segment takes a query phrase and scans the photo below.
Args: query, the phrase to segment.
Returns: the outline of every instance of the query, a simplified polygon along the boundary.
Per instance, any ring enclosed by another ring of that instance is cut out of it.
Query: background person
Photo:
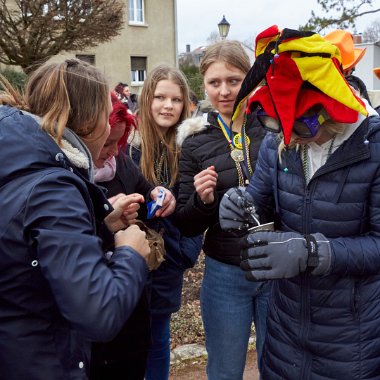
[[[192,117],[198,116],[199,108],[199,102],[197,97],[195,93],[191,90],[189,91],[190,103],[190,113]]]
[[[125,155],[127,140],[130,129],[135,125],[135,118],[128,113],[125,107],[118,99],[116,95],[111,93],[113,109],[109,119],[111,130],[98,158],[95,162],[95,182],[108,190],[108,196],[114,196],[120,193],[127,194],[131,201],[124,215],[129,224],[135,223],[137,219],[146,219],[146,208],[143,204],[157,196],[160,189],[164,190],[166,194],[163,205],[166,213],[173,211],[175,206],[174,197],[170,191],[160,187],[154,188],[147,182],[129,156]],[[105,343],[97,343],[93,345],[91,365],[91,380],[111,379],[136,380],[143,380],[145,375],[148,352],[151,342],[150,319],[150,311],[147,290],[144,289],[136,306],[121,330],[112,341]],[[140,203],[145,211],[139,217]]]
[[[137,103],[132,99],[135,99],[135,93],[133,97],[130,95],[132,95],[130,91],[129,85],[126,83],[119,82],[116,86],[114,90],[118,98],[127,108],[132,114],[134,113],[137,107]]]
[[[177,194],[177,189],[179,148],[176,143],[177,126],[189,115],[189,89],[184,75],[176,68],[165,65],[159,65],[150,72],[144,83],[139,100],[139,116],[138,129],[135,134],[128,152],[139,166],[144,177],[154,186],[165,186]],[[182,235],[174,222],[172,216],[165,218],[155,218],[149,221],[149,226],[162,234],[165,244],[165,260],[160,267],[151,273],[151,297],[152,345],[149,352],[146,376],[146,380],[164,380],[169,378],[170,354],[170,321],[172,313],[179,310],[181,303],[181,295],[184,271],[194,265],[200,253],[202,242],[202,235],[189,238]]]
[[[208,355],[207,374],[210,380],[241,379],[243,375],[252,322],[255,324],[257,354],[260,363],[265,331],[268,295],[270,286],[267,282],[257,283],[249,283],[240,269],[240,254],[239,243],[244,232],[225,232],[221,230],[218,219],[219,202],[225,192],[232,186],[245,186],[254,170],[259,147],[265,132],[260,128],[254,128],[254,120],[252,116],[244,118],[244,112],[240,113],[233,127],[232,136],[229,129],[234,103],[244,78],[251,66],[249,58],[239,42],[224,40],[208,47],[201,62],[200,68],[208,98],[216,112],[210,112],[203,117],[189,119],[180,126],[178,133],[178,140],[181,145],[179,192],[177,203],[176,218],[182,231],[189,236],[206,232],[203,249],[206,255],[204,277],[201,290],[201,310],[206,339],[206,347]],[[244,150],[249,154],[244,156]]]
[[[341,63],[343,71],[344,76],[346,77],[354,73],[355,67],[360,61],[363,57],[366,51],[366,48],[361,48],[355,47],[354,43],[354,39],[352,34],[345,30],[337,29],[330,32],[324,36],[326,40],[338,47],[341,55]]]
[[[372,102],[373,107],[374,107],[378,114],[380,114],[380,91],[377,91],[375,90],[371,92]],[[375,68],[374,67],[373,72],[378,79],[380,79],[380,68]]]
[[[112,108],[106,79],[97,69],[80,60],[70,59],[60,63],[44,64],[30,76],[24,98],[4,83],[8,89],[0,94],[0,124],[2,148],[0,154],[3,164],[0,170],[0,202],[2,213],[0,221],[0,359],[1,377],[8,379],[48,379],[67,378],[86,379],[88,374],[91,341],[106,341],[116,335],[135,306],[144,287],[148,271],[145,260],[150,251],[145,235],[136,225],[118,232],[122,228],[127,228],[122,215],[130,202],[123,194],[111,199],[114,210],[100,188],[93,184],[93,159],[97,159],[109,133],[108,117]],[[115,251],[108,263],[104,260],[102,241],[96,234],[102,235],[104,245],[114,244]],[[104,217],[107,227],[102,224]]]
[[[341,62],[343,73],[346,78],[347,82],[359,92],[360,96],[368,101],[371,106],[371,102],[366,87],[363,81],[358,77],[354,75],[356,65],[358,64],[363,57],[366,51],[366,48],[359,48],[355,47],[353,35],[349,31],[339,30],[334,30],[327,34],[324,38],[339,48],[341,55]]]

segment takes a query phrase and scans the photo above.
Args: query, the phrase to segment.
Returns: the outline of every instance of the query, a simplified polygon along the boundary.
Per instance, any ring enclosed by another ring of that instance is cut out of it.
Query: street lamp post
[[[229,32],[230,27],[230,23],[225,19],[225,15],[223,15],[223,18],[218,24],[219,33],[222,40],[226,39],[227,36]]]

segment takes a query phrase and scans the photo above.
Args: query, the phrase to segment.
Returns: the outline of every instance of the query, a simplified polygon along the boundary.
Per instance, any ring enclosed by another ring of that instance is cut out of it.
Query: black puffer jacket
[[[295,231],[302,234],[321,233],[329,240],[332,248],[332,258],[330,274],[323,276],[316,276],[304,273],[293,278],[274,281],[269,306],[261,377],[266,380],[291,380],[298,379],[321,380],[344,379],[371,380],[380,379],[380,179],[380,117],[369,117],[331,156],[315,173],[307,185],[305,181],[300,154],[294,148],[282,153],[280,163],[278,159],[278,140],[275,135],[268,135],[262,144],[256,171],[247,189],[253,197],[259,214],[277,208],[280,217],[279,229],[283,231]]]
[[[151,272],[150,281],[150,300],[151,314],[156,316],[161,315],[167,315],[179,311],[181,304],[181,298],[183,282],[183,274],[185,270],[194,266],[200,253],[203,239],[202,235],[195,236],[190,238],[183,235],[177,227],[174,221],[174,215],[163,218],[153,218],[147,221],[147,225],[158,232],[163,236],[165,247],[165,261],[155,270]],[[140,136],[137,132],[134,137],[132,145],[128,147],[129,153],[136,165],[140,165],[141,153],[141,145]],[[176,197],[178,186],[174,186],[171,190]]]
[[[226,139],[217,122],[217,114],[212,112],[206,116],[187,120],[179,127],[178,136],[178,142],[181,146],[179,192],[177,200],[177,207],[176,214],[177,224],[182,232],[190,236],[202,233],[207,230],[203,248],[205,253],[216,260],[229,264],[240,265],[240,251],[237,247],[237,242],[242,236],[242,232],[226,232],[221,230],[219,223],[219,203],[223,195],[228,189],[239,185],[238,173],[234,162],[230,156],[230,148]],[[212,205],[204,205],[196,194],[194,186],[194,176],[211,165],[215,166],[218,176],[216,200]],[[259,125],[255,125],[253,117],[249,116],[247,121],[246,132],[250,140],[249,152],[252,169],[254,169],[260,145],[265,133]]]
[[[111,341],[104,343],[95,343],[92,348],[90,380],[121,378],[122,375],[125,380],[138,379],[143,379],[145,374],[146,362],[151,341],[150,318],[149,301],[146,287],[142,292],[141,296],[136,306],[128,319],[116,337]],[[120,152],[116,159],[116,166],[117,170],[114,178],[107,182],[101,182],[97,184],[107,189],[107,196],[111,197],[121,193],[130,194],[135,193],[139,193],[144,196],[146,201],[150,201],[150,193],[153,188],[145,179],[140,172],[138,168],[129,157]],[[139,218],[144,220],[146,216],[146,208],[142,203],[139,214]]]

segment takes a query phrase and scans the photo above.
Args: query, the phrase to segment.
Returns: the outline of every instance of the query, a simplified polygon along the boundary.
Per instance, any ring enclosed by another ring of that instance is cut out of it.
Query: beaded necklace
[[[166,147],[164,147],[161,153],[159,160],[154,162],[154,171],[156,179],[156,181],[155,185],[157,186],[161,185],[164,186],[168,186],[170,181],[169,180],[169,173],[167,156],[166,151]]]
[[[309,183],[310,179],[310,161],[308,156],[308,152],[309,146],[306,144],[302,146],[302,164],[305,177],[306,183]],[[329,147],[327,155],[326,161],[328,160],[332,153],[333,148],[336,136],[336,133],[332,138]]]
[[[250,138],[245,134],[245,129],[247,118],[244,114],[244,119],[242,127],[242,133],[235,135],[233,141],[230,136],[230,130],[219,114],[218,117],[218,122],[225,137],[229,145],[231,151],[230,155],[234,162],[238,175],[239,182],[239,186],[245,186],[249,183],[249,179],[253,173],[252,167],[250,159],[249,150]],[[246,165],[248,169],[248,173],[245,174],[243,170],[242,165]]]

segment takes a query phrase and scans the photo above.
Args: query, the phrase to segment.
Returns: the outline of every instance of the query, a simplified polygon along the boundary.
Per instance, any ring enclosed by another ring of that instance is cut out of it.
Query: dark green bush
[[[203,79],[201,73],[200,75],[199,69],[196,65],[190,64],[191,65],[184,63],[186,64],[180,64],[180,66],[179,66],[181,70],[185,75],[188,81],[189,86],[191,89],[196,95],[199,100],[205,99],[204,98]]]
[[[0,74],[2,74],[12,85],[14,87],[20,91],[23,91],[27,80],[27,75],[23,72],[17,71],[11,68],[6,68],[2,70],[0,70]],[[1,90],[1,86],[0,84],[0,88]]]

